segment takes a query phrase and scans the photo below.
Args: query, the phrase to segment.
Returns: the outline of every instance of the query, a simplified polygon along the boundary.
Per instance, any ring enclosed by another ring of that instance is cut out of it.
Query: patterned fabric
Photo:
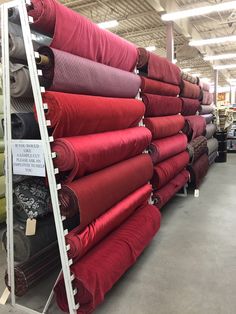
[[[197,137],[189,143],[187,147],[190,157],[190,162],[193,163],[199,158],[202,154],[207,153],[207,140],[204,136],[201,136]]]
[[[193,77],[193,76],[185,72],[181,71],[181,76],[182,80],[188,81],[189,82],[193,84],[197,84],[199,79],[197,77]]]

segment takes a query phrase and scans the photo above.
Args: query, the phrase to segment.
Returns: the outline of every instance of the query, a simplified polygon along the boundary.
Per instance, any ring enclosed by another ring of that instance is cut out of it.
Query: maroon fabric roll
[[[154,140],[157,139],[174,135],[178,133],[181,129],[183,129],[185,122],[184,118],[180,115],[177,115],[173,116],[159,117],[149,118],[145,118],[144,121],[145,126],[151,131]]]
[[[210,105],[213,101],[213,94],[206,91],[203,91],[203,95],[202,102],[203,105]]]
[[[197,137],[188,144],[187,149],[189,153],[190,157],[190,162],[193,163],[199,158],[202,154],[207,153],[208,150],[207,145],[207,140],[204,136],[200,136],[198,137]]]
[[[189,166],[188,169],[190,173],[191,179],[191,184],[194,188],[198,189],[200,185],[202,180],[206,175],[208,171],[209,167],[209,163],[208,156],[207,154],[203,154],[200,158],[196,160],[194,164]]]
[[[141,77],[141,91],[144,93],[161,95],[166,96],[175,96],[179,95],[180,91],[180,87],[179,86],[166,83],[150,79],[149,79],[145,77]]]
[[[61,171],[67,171],[65,183],[68,183],[74,180],[74,179],[99,170],[142,153],[147,148],[151,141],[152,136],[150,131],[143,127],[138,127],[117,131],[74,137],[67,137],[56,140],[52,146],[52,151],[56,152],[57,156],[54,160],[54,164]]]
[[[137,126],[143,115],[144,115],[145,109],[143,102],[135,99],[124,99],[82,95],[70,94],[55,92],[47,92],[43,94],[43,101],[48,104],[48,110],[46,114],[47,119],[51,121],[51,125],[53,129],[53,134],[54,138],[74,136],[124,129]]]
[[[159,190],[154,192],[153,197],[155,201],[155,205],[160,209],[179,191],[182,187],[184,187],[187,182],[188,182],[190,174],[189,173],[187,170],[182,170],[179,174],[170,181],[163,187]]]
[[[183,131],[187,136],[189,140],[190,141],[199,136],[202,135],[204,136],[206,132],[206,123],[205,119],[202,116],[196,115],[192,116],[186,116],[185,119],[186,122]]]
[[[185,116],[193,115],[197,114],[196,113],[200,108],[200,101],[198,99],[184,98],[180,98],[182,102],[182,109],[181,114]]]
[[[159,189],[161,188],[165,185],[180,172],[186,167],[189,161],[189,156],[188,152],[183,152],[162,162],[154,166],[154,172],[153,177],[151,181],[152,184],[154,189]]]
[[[153,174],[153,167],[151,159],[148,154],[143,154],[127,160],[84,177],[62,186],[62,188],[59,193],[59,197],[61,204],[61,213],[69,218],[79,213],[80,215],[80,230],[81,230],[99,216],[133,192],[148,182]]]
[[[144,103],[146,108],[145,117],[154,117],[163,116],[174,115],[180,113],[182,108],[182,103],[179,97],[164,96],[148,94],[142,94],[142,99]]]
[[[78,259],[85,255],[88,251],[115,229],[131,215],[134,211],[145,203],[146,204],[151,194],[152,190],[152,185],[147,184],[140,188],[128,196],[113,207],[105,213],[96,219],[90,224],[81,232],[78,231],[79,227],[76,228],[72,231],[66,236],[66,243],[70,245],[70,249],[68,253],[69,258]]]
[[[143,48],[138,48],[138,53],[139,55],[138,60],[138,64],[137,66],[140,71],[146,73],[148,77],[154,79],[179,86],[181,82],[181,71],[179,67],[169,61],[167,58],[161,57],[151,52],[150,52]]]
[[[136,64],[138,54],[135,45],[129,42],[109,31],[102,29],[97,25],[78,13],[66,7],[54,0],[32,0],[32,4],[28,12],[34,19],[34,26],[39,31],[47,33],[54,36],[50,47],[64,51],[104,64],[127,71],[133,71]]]
[[[193,84],[187,81],[183,80],[183,89],[181,91],[180,96],[186,98],[199,99],[201,94],[201,90],[199,86],[195,84]]]
[[[78,291],[75,297],[77,303],[81,304],[77,313],[80,314],[92,313],[95,309],[104,299],[105,295],[120,278],[135,262],[139,256],[160,228],[161,214],[155,206],[147,205],[135,211],[133,215],[117,229],[101,242],[80,260],[70,268],[75,277],[74,284]],[[57,303],[61,310],[68,312],[68,305],[63,277],[57,283],[54,290],[55,291]]]
[[[164,160],[180,153],[186,150],[187,144],[187,136],[184,134],[179,134],[165,138],[153,141],[150,145],[149,149],[151,153],[150,155],[154,164],[158,163]]]

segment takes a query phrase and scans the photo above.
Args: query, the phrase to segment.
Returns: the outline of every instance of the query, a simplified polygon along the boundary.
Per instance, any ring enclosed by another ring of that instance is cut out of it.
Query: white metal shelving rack
[[[29,313],[41,313],[18,304],[15,296],[14,259],[13,217],[13,207],[12,152],[11,119],[10,96],[9,50],[8,23],[8,10],[16,7],[19,11],[22,30],[33,93],[37,113],[42,145],[44,154],[48,180],[56,228],[62,267],[62,273],[64,278],[69,309],[69,314],[75,314],[80,305],[75,303],[75,297],[77,290],[73,288],[73,280],[75,279],[71,272],[70,268],[73,263],[72,259],[68,259],[68,253],[69,247],[66,243],[65,236],[69,230],[64,230],[63,221],[66,219],[60,215],[60,206],[58,198],[58,191],[62,185],[57,184],[55,175],[60,171],[54,168],[53,161],[55,157],[55,153],[51,151],[50,143],[53,142],[53,137],[49,137],[48,132],[48,128],[51,123],[45,117],[45,110],[47,110],[47,104],[43,103],[41,93],[45,92],[45,88],[40,86],[39,80],[38,76],[42,75],[41,71],[37,69],[35,59],[38,55],[34,51],[32,42],[33,36],[30,29],[30,23],[33,23],[33,19],[27,15],[27,5],[31,5],[29,1],[19,0],[15,0],[1,5],[1,25],[2,47],[3,81],[4,112],[5,144],[5,154],[6,160],[5,164],[6,176],[6,201],[7,215],[8,265],[8,271],[9,285],[11,288],[11,302],[12,306],[23,310]],[[44,308],[42,313],[47,313],[53,296],[53,291],[52,291]]]

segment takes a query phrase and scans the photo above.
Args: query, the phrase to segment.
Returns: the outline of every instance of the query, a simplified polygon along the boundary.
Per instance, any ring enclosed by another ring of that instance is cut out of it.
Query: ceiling
[[[209,0],[207,1],[197,0],[97,0],[60,0],[60,2],[74,10],[89,18],[96,23],[112,20],[118,20],[120,24],[116,27],[109,30],[141,47],[153,46],[157,47],[155,53],[166,57],[166,24],[160,19],[163,13],[192,8],[212,4],[227,2],[227,0]],[[204,39],[236,34],[236,10],[232,11],[217,12],[206,16],[199,16],[177,21],[174,25],[174,41],[177,63],[181,68],[191,68],[191,73],[200,73],[201,77],[208,78],[214,81],[214,71],[211,63],[203,60],[203,56],[207,54],[216,54],[236,52],[236,43],[220,44],[201,47],[197,49],[188,45],[189,39]],[[232,78],[236,78],[236,69],[219,71],[219,84],[223,86],[228,84],[227,79]],[[234,63],[236,60],[227,60],[225,61],[218,61],[218,64]]]

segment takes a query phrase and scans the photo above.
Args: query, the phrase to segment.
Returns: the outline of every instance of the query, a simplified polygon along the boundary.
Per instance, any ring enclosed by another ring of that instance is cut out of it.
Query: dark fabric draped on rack
[[[187,147],[190,157],[190,162],[193,163],[199,158],[202,154],[207,153],[208,150],[207,145],[207,140],[204,136],[201,136],[197,137],[189,143]]]
[[[208,156],[209,161],[209,165],[212,165],[217,157],[218,156],[218,152],[216,151],[213,152],[213,153]]]
[[[165,185],[180,172],[186,167],[189,161],[189,156],[188,152],[183,152],[162,162],[154,166],[154,170],[153,177],[151,181],[153,185],[154,190],[162,188]]]
[[[206,125],[206,135],[205,135],[207,139],[209,139],[215,134],[216,130],[217,129],[215,124],[211,123],[210,123]]]
[[[181,75],[182,80],[184,80],[189,82],[193,84],[197,84],[199,79],[197,77],[193,77],[193,76],[183,71],[182,70]]]
[[[161,214],[155,206],[147,205],[135,211],[133,215],[94,248],[74,265],[70,268],[75,276],[74,284],[78,291],[75,297],[76,303],[80,302],[80,308],[78,313],[92,313],[95,309],[104,299],[105,295],[121,277],[136,261],[139,256],[160,228]],[[61,278],[56,285],[54,289],[56,296],[57,303],[62,311],[68,311],[68,305],[63,278]]]
[[[135,99],[109,98],[94,96],[69,94],[56,92],[47,92],[43,94],[43,101],[48,104],[48,110],[46,114],[47,119],[51,120],[51,125],[53,129],[53,135],[55,139],[61,137],[75,136],[117,130],[137,126],[143,115],[144,115],[145,109],[143,102]]]
[[[68,252],[68,256],[74,260],[82,257],[93,247],[104,238],[111,232],[117,228],[123,222],[138,208],[147,203],[152,191],[151,185],[147,184],[140,188],[128,196],[113,207],[105,213],[96,219],[90,224],[81,232],[78,231],[80,227],[76,228],[69,233],[66,237],[66,242],[70,245],[70,249]]]
[[[209,167],[208,155],[206,154],[202,154],[195,162],[195,163],[189,166],[188,169],[190,173],[191,181],[191,185],[195,188],[199,188],[200,185],[202,180],[206,175],[208,171]]]
[[[15,139],[39,139],[40,137],[39,127],[37,121],[35,120],[34,113],[32,112],[30,113],[17,113],[11,114],[11,118],[12,138]]]
[[[212,138],[208,140],[207,139],[208,154],[208,156],[212,154],[213,152],[218,151],[218,140],[216,138]]]
[[[206,123],[207,124],[211,123],[214,117],[212,114],[203,114],[205,115],[200,115],[205,119]]]
[[[33,112],[34,106],[34,102],[33,98],[28,97],[22,98],[17,98],[11,97],[11,112],[16,113],[22,113]]]
[[[184,98],[180,98],[182,102],[182,109],[181,114],[185,116],[194,115],[195,115],[197,111],[198,111],[200,107],[200,103],[198,99]]]
[[[180,86],[181,81],[180,71],[179,67],[169,61],[167,58],[161,57],[155,54],[148,51],[144,48],[138,48],[138,61],[137,68],[140,70],[141,74],[144,73],[150,78],[154,79],[171,84]]]
[[[68,184],[62,186],[62,188],[59,192],[59,197],[61,204],[61,213],[67,217],[71,217],[76,214],[80,213],[80,230],[81,230],[99,216],[140,187],[147,183],[151,178],[153,170],[153,166],[150,156],[147,154],[142,154],[97,172],[81,178]]]
[[[54,160],[54,165],[61,171],[68,171],[66,181],[67,183],[73,181],[74,179],[99,170],[121,161],[140,154],[147,148],[151,141],[152,136],[149,130],[143,127],[137,127],[118,131],[108,132],[88,135],[77,137],[70,137],[57,139],[52,146],[53,151],[56,152],[57,156]]]
[[[189,179],[189,173],[188,171],[184,169],[178,175],[168,182],[165,186],[160,189],[156,191],[155,190],[153,196],[155,203],[155,204],[160,210],[178,191],[182,188],[183,188],[188,181]]]
[[[42,66],[43,78],[42,82],[44,86],[50,90],[55,91],[79,94],[97,95],[100,96],[126,98],[135,98],[141,85],[141,78],[137,75],[111,67],[62,51],[55,49],[51,49],[48,47],[43,47],[38,50],[40,54],[48,56],[50,61],[48,66]]]
[[[23,263],[18,265],[14,265],[15,281],[15,292],[16,296],[20,297],[26,294],[28,290],[40,282],[41,279],[48,275],[58,267],[60,267],[60,257],[57,242],[55,242],[43,249]],[[11,287],[8,284],[8,277],[7,272],[5,276],[5,281],[6,285],[11,291]]]
[[[180,92],[180,88],[179,86],[170,84],[155,80],[147,78],[142,76],[141,79],[141,91],[144,93],[161,95],[166,96],[171,96],[176,97]]]
[[[53,36],[51,47],[64,51],[104,64],[124,70],[132,72],[137,62],[137,50],[135,45],[112,33],[112,32],[102,29],[97,25],[85,17],[54,0],[32,0],[32,5],[27,12],[34,18],[33,28],[50,35]]]
[[[30,79],[28,67],[22,64],[14,64],[10,63],[10,86],[11,96],[16,98],[17,97],[32,97],[33,95]]]
[[[148,117],[166,116],[173,115],[177,114],[181,112],[182,104],[182,103],[179,97],[164,96],[149,94],[142,94],[142,99],[146,107],[145,116]]]
[[[157,140],[153,141],[150,145],[150,155],[154,164],[155,164],[164,160],[180,153],[186,150],[187,144],[187,138],[185,134],[178,134],[176,135]]]
[[[201,94],[201,90],[199,86],[195,84],[193,84],[187,81],[183,80],[183,87],[180,93],[180,96],[185,98],[200,99]]]
[[[202,102],[203,105],[210,105],[213,101],[213,94],[206,91],[203,91],[203,95]]]
[[[159,117],[149,118],[145,118],[144,121],[145,126],[151,131],[154,140],[156,139],[170,136],[175,135],[182,129],[183,129],[185,122],[184,118],[180,115],[177,115],[173,116]]]
[[[187,136],[189,140],[190,141],[199,136],[204,135],[205,135],[206,131],[206,122],[204,118],[201,116],[196,115],[192,116],[186,116],[185,119],[185,126],[183,130],[183,131]]]
[[[199,114],[203,115],[206,114],[210,114],[214,111],[215,107],[214,105],[201,105],[200,107]]]

